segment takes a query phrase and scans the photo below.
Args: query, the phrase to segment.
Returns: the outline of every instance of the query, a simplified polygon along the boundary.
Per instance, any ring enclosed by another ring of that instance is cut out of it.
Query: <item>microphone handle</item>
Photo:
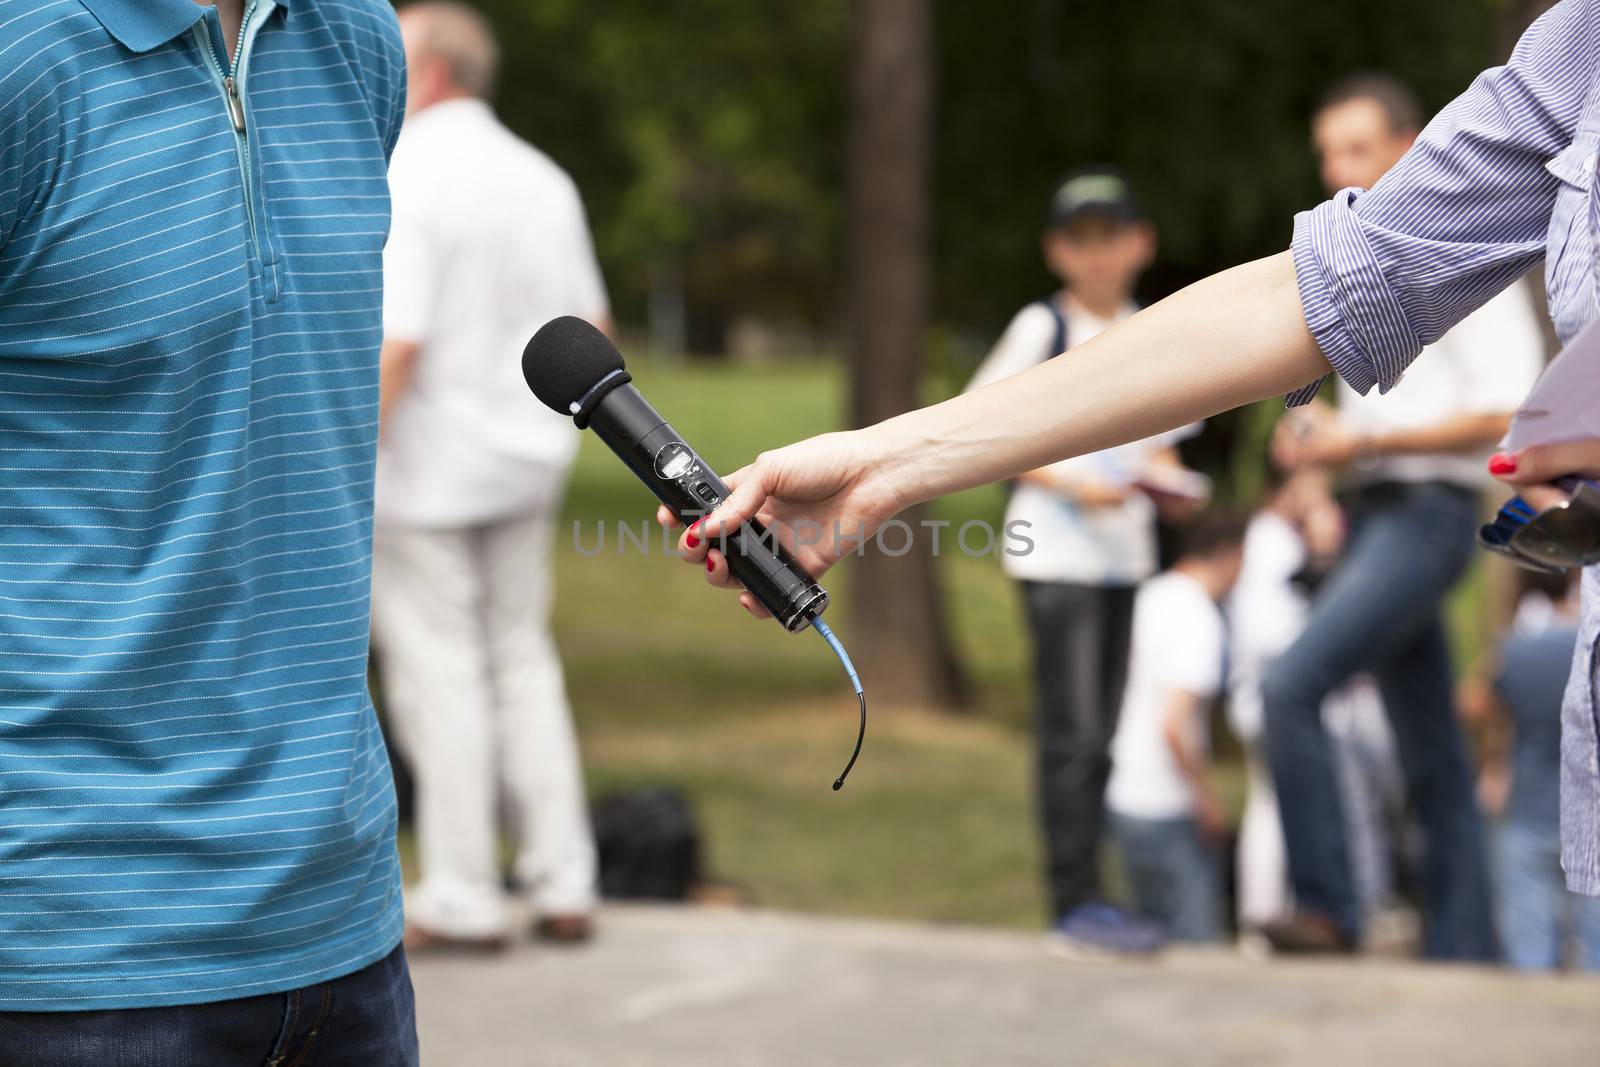
[[[591,412],[588,425],[682,522],[693,522],[727,497],[729,490],[719,477],[631,384],[624,384],[611,389]],[[830,597],[761,523],[751,520],[723,538],[720,544],[734,577],[791,633],[803,630],[826,609]]]

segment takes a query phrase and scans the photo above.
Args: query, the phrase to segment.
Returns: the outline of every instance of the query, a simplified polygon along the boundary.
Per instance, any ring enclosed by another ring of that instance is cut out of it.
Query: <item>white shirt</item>
[[[1524,285],[1516,284],[1503,291],[1429,347],[1408,368],[1403,379],[1385,396],[1374,390],[1363,398],[1340,379],[1338,405],[1348,429],[1362,435],[1429,427],[1462,415],[1509,413],[1517,409],[1544,367],[1544,344],[1536,312]],[[1492,449],[1487,446],[1464,453],[1381,456],[1371,469],[1354,471],[1353,480],[1362,483],[1444,481],[1476,489],[1489,483],[1485,462]]]
[[[1178,571],[1168,571],[1146,583],[1137,593],[1127,687],[1111,749],[1113,767],[1106,793],[1107,808],[1122,815],[1150,819],[1184,818],[1193,815],[1194,799],[1191,783],[1182,774],[1166,740],[1163,729],[1171,694],[1180,692],[1211,700],[1221,691],[1225,667],[1226,629],[1221,611],[1198,582]],[[1195,749],[1203,751],[1209,748],[1206,725],[1198,715],[1190,721]]]
[[[1251,518],[1244,540],[1242,570],[1228,601],[1230,652],[1229,723],[1240,739],[1253,742],[1263,736],[1264,712],[1260,683],[1267,666],[1291,645],[1303,629],[1309,612],[1309,599],[1291,580],[1306,566],[1307,552],[1303,538],[1290,522],[1275,513],[1260,511]]]
[[[1004,572],[1018,580],[1099,585],[1136,585],[1154,573],[1157,565],[1156,508],[1142,492],[1133,492],[1124,503],[1102,507],[1083,507],[1038,486],[1018,482],[1013,491],[1004,517],[1008,531],[1017,523],[1027,523],[1018,531],[1034,544],[1023,554],[1002,554]],[[968,391],[1020,373],[1049,359],[1057,325],[1049,309],[1035,302],[1019,311],[966,387]],[[1152,452],[1175,442],[1182,433],[1166,435],[1049,465],[1046,470],[1115,485],[1130,486]],[[1082,344],[1137,310],[1129,303],[1112,319],[1101,318],[1076,308],[1068,316],[1068,348]]]
[[[418,526],[458,527],[555,506],[578,443],[576,428],[533,398],[520,372],[521,352],[532,334],[549,319],[570,314],[594,321],[608,316],[608,303],[578,191],[569,176],[548,157],[507,130],[482,100],[458,99],[428,107],[407,121],[389,170],[394,223],[385,250],[384,328],[386,339],[421,345],[411,386],[397,400],[380,438],[375,510],[380,518]]]

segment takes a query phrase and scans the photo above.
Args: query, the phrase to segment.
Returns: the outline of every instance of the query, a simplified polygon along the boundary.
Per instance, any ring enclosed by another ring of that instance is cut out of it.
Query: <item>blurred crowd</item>
[[[1575,632],[1575,585],[1567,578],[1490,568],[1493,585],[1518,584],[1516,607],[1457,695],[1444,607],[1472,560],[1474,531],[1489,501],[1486,462],[1545,360],[1537,307],[1521,285],[1497,297],[1438,341],[1389,397],[1363,397],[1342,383],[1337,398],[1285,414],[1261,457],[1267,492],[1249,516],[1209,504],[1207,481],[1178,460],[1180,433],[1062,462],[1021,477],[1011,491],[1006,520],[1028,522],[1039,551],[1005,562],[1021,588],[1033,644],[1038,795],[1054,946],[1071,957],[1151,953],[1169,941],[1218,942],[1235,933],[1245,945],[1292,954],[1339,954],[1414,945],[1425,958],[1600,969],[1594,902],[1568,894],[1562,883],[1557,832],[1560,703]],[[1050,199],[1041,251],[1062,288],[1019,311],[971,383],[980,386],[1070,351],[1133,310],[1133,286],[1155,252],[1156,236],[1124,174],[1098,166],[1069,173]],[[1375,186],[1421,132],[1421,106],[1396,78],[1369,72],[1332,86],[1311,117],[1312,140],[1328,192]],[[1219,706],[1245,755],[1244,814],[1236,834],[1211,753],[1210,729]],[[1158,571],[1158,521],[1177,530],[1167,568]],[[1485,739],[1475,760],[1463,723]]]
[[[1268,491],[1249,515],[1215,506],[1208,481],[1180,459],[1185,431],[1033,470],[1010,486],[1006,523],[1027,523],[1034,550],[1003,560],[1020,587],[1033,647],[1038,806],[1054,945],[1071,956],[1151,953],[1169,941],[1218,942],[1233,936],[1286,953],[1345,953],[1412,938],[1427,958],[1600,969],[1600,902],[1569,896],[1561,883],[1556,830],[1559,703],[1576,622],[1573,585],[1560,575],[1520,578],[1514,612],[1457,692],[1443,605],[1473,559],[1473,532],[1488,500],[1484,464],[1544,363],[1539,312],[1523,287],[1513,287],[1455,329],[1381,402],[1349,391],[1283,418],[1262,456]],[[408,892],[408,947],[499,949],[525,912],[537,937],[571,943],[591,936],[598,881],[596,850],[560,664],[548,631],[552,530],[576,444],[571,426],[527,401],[513,362],[502,358],[553,316],[575,314],[610,330],[607,301],[577,189],[558,165],[505,129],[486,102],[495,77],[496,44],[483,18],[459,4],[420,2],[401,11],[410,69],[410,116],[391,165],[393,229],[385,256],[385,344],[373,599],[375,647],[390,738],[415,774],[419,880]],[[1062,287],[1019,311],[972,381],[979,386],[1058,357],[1135,311],[1134,286],[1156,254],[1157,234],[1124,173],[1099,165],[1070,172],[1049,199],[1040,251]],[[1333,86],[1309,121],[1327,189],[1374,186],[1421,130],[1421,107],[1398,80],[1370,73]],[[1244,754],[1243,820],[1220,785],[1209,733],[1225,720]],[[1161,523],[1175,531],[1162,568]],[[501,840],[515,842],[507,876]]]

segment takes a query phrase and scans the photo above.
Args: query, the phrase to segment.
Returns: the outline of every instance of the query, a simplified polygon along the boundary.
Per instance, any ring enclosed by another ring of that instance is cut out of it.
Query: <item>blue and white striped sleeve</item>
[[[391,158],[399,137],[406,111],[408,70],[397,24],[387,36],[389,61],[386,65],[385,89],[386,106],[380,115],[380,127],[386,158]]]
[[[1506,66],[1489,69],[1430,122],[1408,154],[1371,190],[1348,189],[1295,219],[1292,251],[1306,322],[1333,369],[1359,393],[1392,389],[1418,352],[1529,270],[1542,257],[1558,182],[1544,164],[1571,142],[1584,105],[1600,74],[1599,0],[1565,0],[1541,17],[1524,35]],[[1320,381],[1289,395],[1290,405],[1310,401]]]
[[[356,81],[365,95],[386,159],[391,158],[398,139],[406,105],[407,75],[404,48],[395,8],[388,0],[340,0],[322,5],[323,14],[334,34]]]

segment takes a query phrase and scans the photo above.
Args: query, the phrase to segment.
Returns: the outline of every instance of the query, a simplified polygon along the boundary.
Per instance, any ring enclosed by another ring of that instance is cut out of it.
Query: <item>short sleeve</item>
[[[387,80],[387,104],[380,118],[380,131],[386,160],[392,158],[402,128],[407,106],[407,68],[402,50],[398,63],[391,63]]]
[[[1200,593],[1184,590],[1184,597],[1169,597],[1152,607],[1166,615],[1163,629],[1177,638],[1167,642],[1158,661],[1160,682],[1165,690],[1178,690],[1205,698],[1216,697],[1222,690],[1226,664],[1225,629],[1219,609]]]
[[[404,48],[395,7],[387,0],[345,0],[319,6],[366,101],[386,159],[390,158],[397,144],[406,106],[407,78]]]
[[[1595,0],[1566,0],[1541,17],[1521,39],[1507,65],[1488,70],[1430,122],[1410,151],[1371,191],[1348,189],[1294,220],[1293,257],[1306,323],[1333,368],[1359,394],[1392,389],[1416,354],[1525,273],[1543,256],[1557,184],[1544,164],[1571,143],[1585,103],[1596,82],[1600,32]],[[1317,383],[1289,396],[1290,404],[1307,402],[1317,391]]]

